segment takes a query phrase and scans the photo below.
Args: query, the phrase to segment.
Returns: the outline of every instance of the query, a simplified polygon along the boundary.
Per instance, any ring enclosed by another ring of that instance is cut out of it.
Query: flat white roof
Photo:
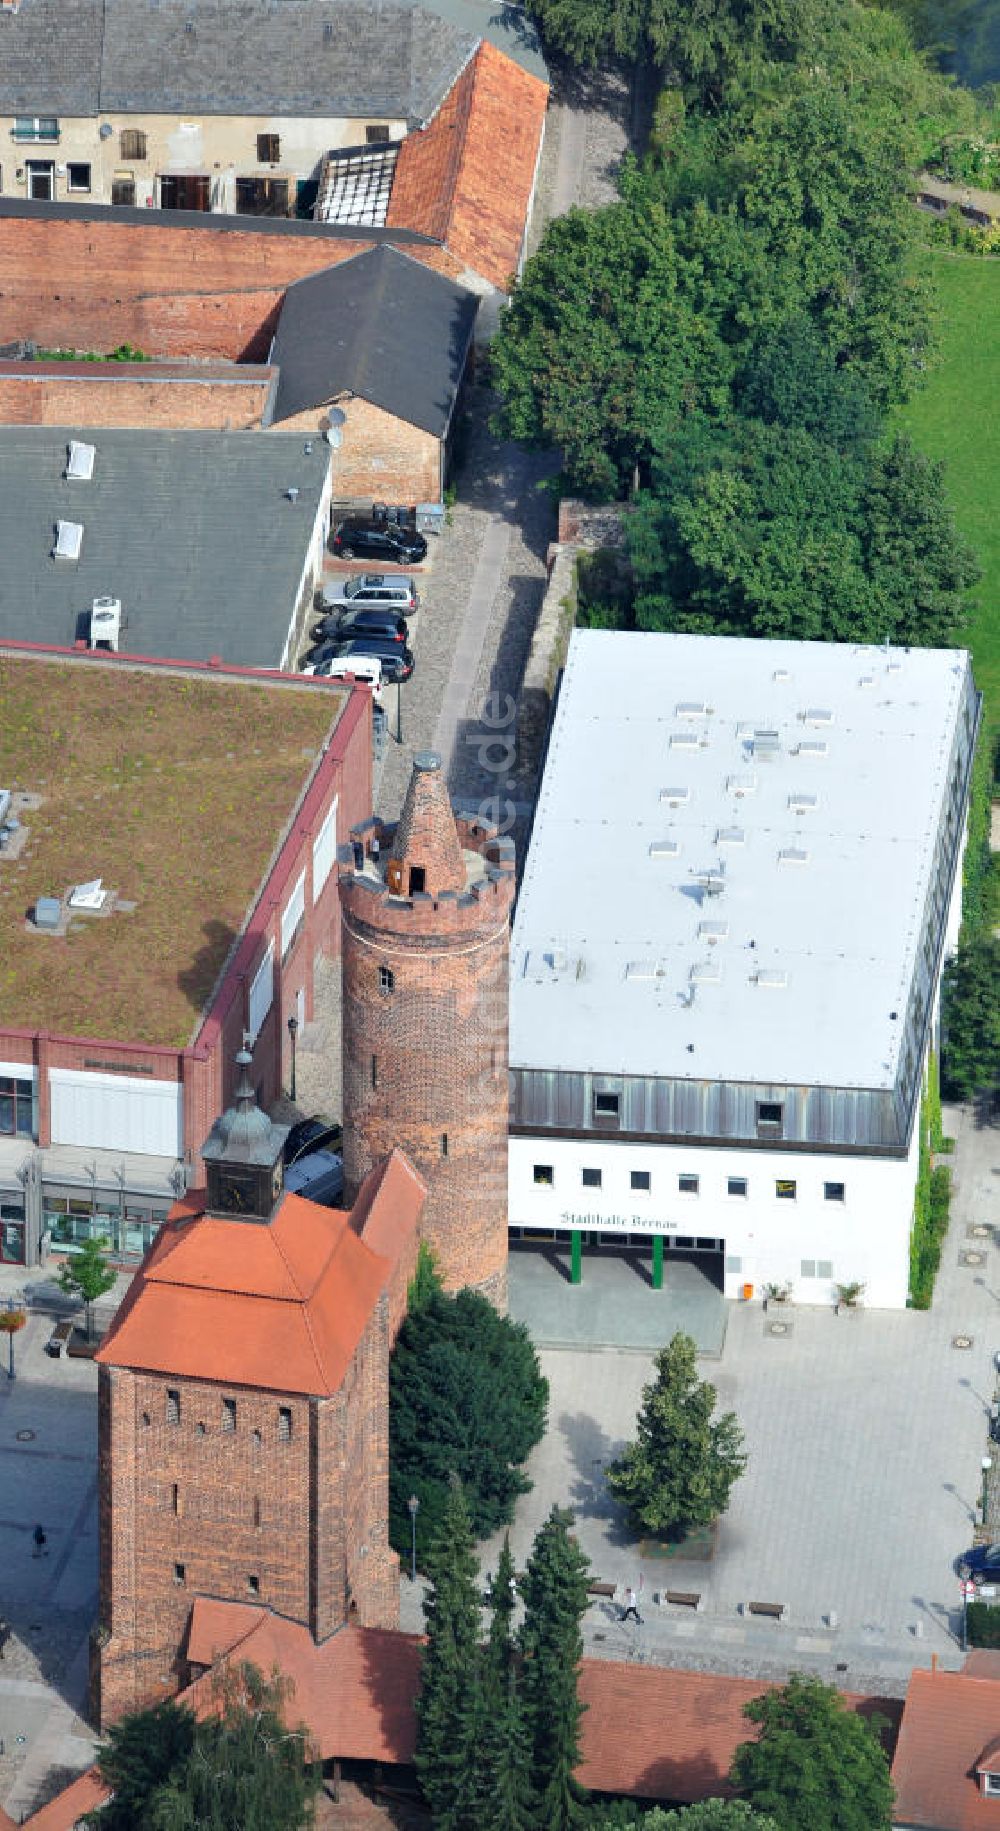
[[[571,640],[513,931],[510,1049],[512,1067],[699,1079],[886,1088],[894,1083],[952,744],[971,661],[964,651],[907,650],[668,634],[575,631]]]

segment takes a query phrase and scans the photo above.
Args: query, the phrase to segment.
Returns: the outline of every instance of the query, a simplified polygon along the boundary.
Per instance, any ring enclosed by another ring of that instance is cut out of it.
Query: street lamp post
[[[410,1495],[407,1504],[411,1519],[411,1580],[414,1584],[416,1580],[416,1522],[420,1504],[417,1495]]]
[[[988,1476],[993,1465],[991,1456],[983,1456],[981,1460],[982,1476],[982,1520],[985,1527],[987,1520],[988,1494]]]
[[[293,1014],[287,1019],[287,1028],[290,1040],[291,1050],[290,1099],[294,1102],[296,1098],[296,1042],[299,1025],[297,1017]]]

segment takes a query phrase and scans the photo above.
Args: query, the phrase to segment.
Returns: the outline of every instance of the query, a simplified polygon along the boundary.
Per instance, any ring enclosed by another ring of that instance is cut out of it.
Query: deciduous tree
[[[680,1332],[656,1355],[656,1378],[644,1388],[635,1441],[607,1469],[609,1491],[626,1506],[633,1529],[677,1539],[691,1526],[708,1524],[726,1509],[732,1487],[747,1465],[742,1436],[733,1412],[715,1418],[716,1388],[697,1378],[695,1342]]]
[[[78,1251],[63,1264],[57,1281],[63,1291],[83,1301],[85,1307],[86,1329],[88,1340],[92,1337],[92,1304],[113,1288],[116,1282],[117,1274],[110,1264],[101,1241],[92,1235],[84,1241]]]
[[[943,1042],[941,1070],[944,1090],[949,1099],[967,1100],[984,1090],[1000,1087],[1000,939],[987,931],[977,930],[961,938],[957,952],[945,969],[942,1014]]]
[[[894,1793],[887,1760],[879,1736],[879,1725],[848,1709],[836,1689],[811,1678],[794,1674],[786,1686],[758,1697],[745,1706],[744,1715],[760,1729],[758,1738],[739,1745],[730,1778],[755,1809],[772,1816],[783,1831],[890,1831]]]

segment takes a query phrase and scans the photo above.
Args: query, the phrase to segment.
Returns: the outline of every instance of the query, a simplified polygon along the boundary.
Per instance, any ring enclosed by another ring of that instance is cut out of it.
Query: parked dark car
[[[331,613],[323,617],[313,630],[313,637],[316,642],[370,635],[395,643],[405,644],[409,633],[406,619],[390,609],[383,610],[365,608]]]
[[[290,1128],[282,1152],[284,1165],[288,1168],[307,1152],[325,1149],[340,1153],[342,1145],[342,1127],[319,1116],[315,1116],[301,1120]]]
[[[957,1568],[958,1577],[964,1582],[970,1578],[976,1585],[1000,1583],[1000,1545],[983,1545],[972,1548],[960,1559]]]
[[[331,540],[331,548],[340,558],[368,557],[400,564],[414,564],[422,562],[427,552],[427,541],[415,529],[353,517],[341,522]]]
[[[383,680],[392,683],[409,680],[414,670],[414,658],[411,650],[394,642],[371,636],[359,636],[352,639],[334,640],[320,645],[309,654],[308,661],[318,674],[322,674],[324,667],[334,660],[343,661],[357,656],[375,657],[381,662]]]
[[[420,607],[420,597],[412,577],[398,573],[390,574],[369,572],[358,575],[346,575],[336,578],[327,578],[322,591],[322,607],[326,612],[365,607],[379,607],[394,610],[404,615],[414,612]]]

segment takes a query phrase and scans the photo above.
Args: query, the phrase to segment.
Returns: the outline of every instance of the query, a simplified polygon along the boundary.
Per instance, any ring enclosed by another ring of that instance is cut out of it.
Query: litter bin
[[[752,1283],[744,1283],[742,1287],[742,1300],[748,1302],[752,1300],[754,1293],[754,1287]]]

